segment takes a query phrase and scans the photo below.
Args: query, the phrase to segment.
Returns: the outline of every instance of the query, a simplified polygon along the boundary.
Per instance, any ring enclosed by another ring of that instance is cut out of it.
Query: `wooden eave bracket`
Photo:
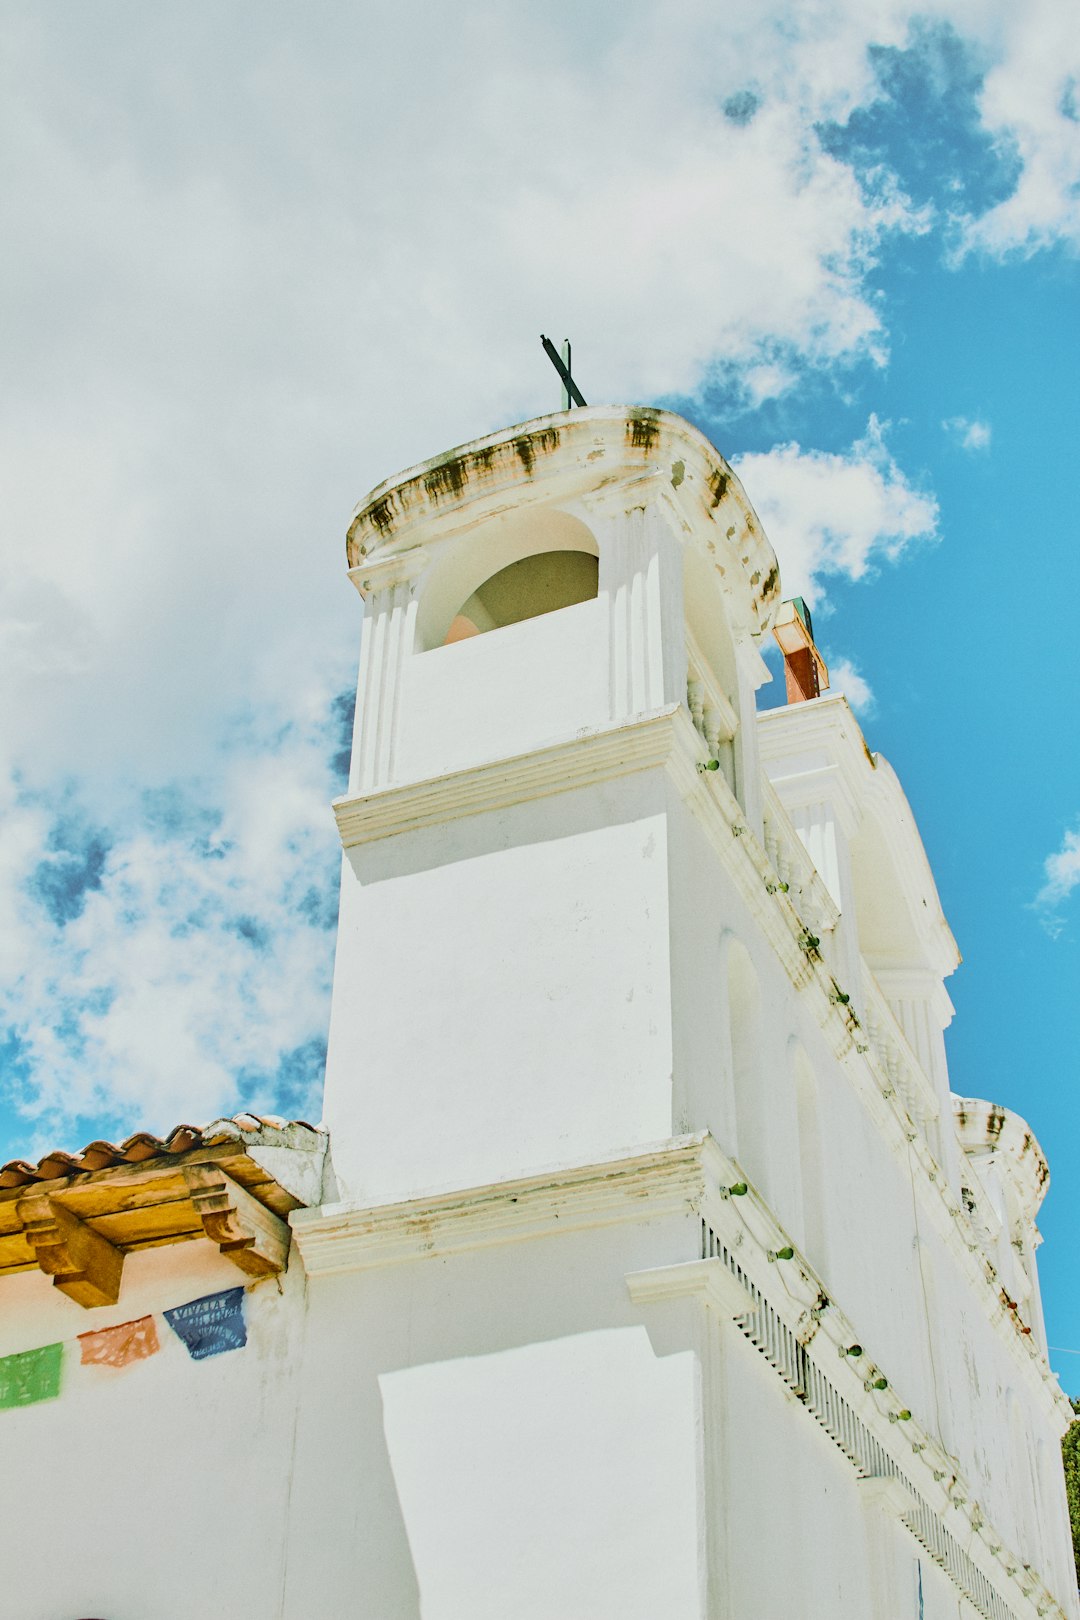
[[[289,1226],[213,1163],[183,1166],[183,1175],[194,1207],[206,1234],[239,1269],[251,1277],[261,1278],[282,1273],[286,1264],[290,1240]]]
[[[48,1196],[41,1194],[32,1194],[16,1203],[26,1239],[42,1272],[52,1276],[54,1286],[85,1308],[116,1303],[119,1297],[124,1255],[118,1248]]]

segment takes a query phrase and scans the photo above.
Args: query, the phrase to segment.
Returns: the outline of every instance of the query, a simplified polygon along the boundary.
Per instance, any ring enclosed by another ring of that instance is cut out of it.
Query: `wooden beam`
[[[182,1168],[191,1199],[206,1234],[239,1269],[254,1278],[279,1274],[286,1265],[291,1234],[288,1225],[264,1206],[215,1164],[193,1164]]]
[[[119,1297],[124,1256],[114,1245],[45,1195],[33,1193],[18,1201],[17,1207],[27,1241],[42,1272],[52,1276],[54,1286],[85,1308],[116,1303]]]

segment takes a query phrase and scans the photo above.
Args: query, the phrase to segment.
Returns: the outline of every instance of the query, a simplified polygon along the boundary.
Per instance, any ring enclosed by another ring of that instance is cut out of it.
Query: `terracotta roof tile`
[[[139,1163],[152,1158],[183,1154],[196,1148],[234,1140],[244,1140],[246,1145],[276,1146],[313,1146],[325,1133],[303,1121],[287,1121],[279,1117],[242,1113],[230,1118],[219,1118],[201,1128],[179,1123],[163,1138],[144,1131],[136,1133],[117,1144],[102,1140],[91,1141],[76,1155],[57,1148],[46,1154],[36,1164],[20,1159],[13,1159],[0,1167],[0,1190],[104,1169],[123,1163]]]

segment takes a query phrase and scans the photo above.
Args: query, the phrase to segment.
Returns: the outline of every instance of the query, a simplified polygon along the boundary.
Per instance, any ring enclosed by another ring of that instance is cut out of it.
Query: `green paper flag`
[[[0,1358],[0,1410],[27,1405],[53,1398],[59,1394],[63,1348],[62,1343],[56,1343]]]

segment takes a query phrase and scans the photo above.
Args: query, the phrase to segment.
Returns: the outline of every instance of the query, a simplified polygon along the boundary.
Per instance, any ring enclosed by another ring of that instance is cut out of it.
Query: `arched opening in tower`
[[[592,554],[576,550],[559,550],[533,554],[510,564],[489,577],[462,605],[451,622],[444,642],[448,644],[552,612],[595,598],[598,593],[598,558]]]

